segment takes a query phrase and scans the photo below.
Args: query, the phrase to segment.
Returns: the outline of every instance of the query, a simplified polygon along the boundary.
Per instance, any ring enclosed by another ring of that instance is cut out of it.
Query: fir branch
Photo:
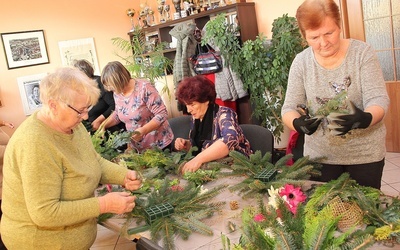
[[[275,229],[274,227],[275,237],[275,243],[276,241],[275,248],[278,249],[285,249],[290,250],[290,249],[294,250],[299,249],[295,246],[293,236],[282,228],[278,227],[276,227]]]
[[[294,157],[293,156],[292,154],[288,154],[286,155],[281,158],[275,163],[275,167],[280,168],[286,166],[287,166],[287,162]],[[308,157],[303,157],[299,159],[292,165],[292,166],[296,167],[296,165],[295,165],[298,160],[300,165],[303,161],[308,161]]]
[[[155,218],[149,226],[152,239],[156,241],[162,240],[166,249],[174,249],[173,235],[179,235],[183,239],[187,239],[192,232],[197,232],[208,235],[212,234],[212,229],[201,221],[203,219],[213,215],[225,202],[210,202],[210,200],[220,193],[227,185],[221,185],[200,194],[201,188],[189,182],[182,190],[173,191],[170,186],[171,181],[166,177],[159,189],[151,191],[145,195],[144,202],[137,202],[136,206],[131,215],[134,217],[144,218],[145,208],[167,202],[174,207],[174,213],[166,217]],[[143,199],[140,196],[138,201]]]
[[[193,172],[185,172],[183,176],[183,178],[189,181],[194,183],[197,186],[204,184],[204,183],[212,181],[216,179],[217,178],[217,174],[219,171],[219,169],[206,170],[202,169],[198,169],[197,171]]]
[[[261,157],[260,152],[255,155],[251,155],[246,161],[244,155],[236,155],[241,153],[236,152],[231,155],[234,161],[231,166],[232,170],[232,174],[242,174],[248,177],[240,183],[235,184],[229,188],[232,191],[238,191],[239,193],[244,199],[253,197],[256,193],[266,193],[270,186],[276,187],[280,187],[287,183],[302,185],[311,175],[310,173],[315,170],[308,157],[299,158],[291,167],[286,165],[287,162],[293,155],[287,155],[277,162],[275,165],[269,162],[265,162],[269,156]],[[265,169],[267,171],[275,170],[277,173],[273,179],[265,183],[255,179],[257,174]]]

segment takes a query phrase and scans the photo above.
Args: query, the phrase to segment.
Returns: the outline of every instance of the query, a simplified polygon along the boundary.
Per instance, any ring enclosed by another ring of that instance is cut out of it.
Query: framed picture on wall
[[[36,65],[49,63],[49,60],[43,30],[35,30],[33,31],[29,31],[6,33],[1,33],[1,36],[6,57],[8,68],[9,69],[31,66]]]
[[[40,99],[40,95],[39,91],[40,85],[41,80],[48,74],[44,73],[43,73],[41,74],[32,75],[20,77],[17,78],[18,85],[23,106],[25,114],[26,115],[30,115],[35,111],[41,108],[42,107],[42,103]]]
[[[74,60],[84,59],[91,63],[93,67],[95,75],[100,75],[100,71],[97,59],[97,55],[93,38],[84,38],[82,39],[62,41],[59,42],[59,47],[61,56],[62,64],[65,66],[72,66]]]

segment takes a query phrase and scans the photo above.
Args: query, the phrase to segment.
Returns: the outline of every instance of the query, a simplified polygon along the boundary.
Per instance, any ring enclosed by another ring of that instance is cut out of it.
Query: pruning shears
[[[301,115],[305,115],[308,119],[311,118],[309,111],[309,110],[305,104],[298,104],[297,106],[297,110],[300,114]]]

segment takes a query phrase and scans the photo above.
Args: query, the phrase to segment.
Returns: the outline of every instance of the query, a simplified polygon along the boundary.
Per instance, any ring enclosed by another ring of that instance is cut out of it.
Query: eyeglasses
[[[86,109],[88,110],[84,111],[80,111],[68,104],[66,104],[69,108],[75,111],[78,115],[78,117],[84,116],[83,115],[88,113],[91,109],[92,108],[91,106]]]

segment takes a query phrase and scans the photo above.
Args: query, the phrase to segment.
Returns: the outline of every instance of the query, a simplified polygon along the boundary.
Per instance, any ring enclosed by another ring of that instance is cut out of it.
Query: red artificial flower
[[[302,192],[300,187],[296,187],[296,188],[292,185],[290,184],[286,184],[283,189],[280,190],[279,193],[280,196],[283,197],[285,196],[286,199],[285,199],[291,212],[294,214],[296,214],[298,204],[305,201],[307,197],[306,197],[304,193]]]
[[[172,187],[171,185],[171,190],[174,192],[180,192],[184,190],[180,185],[173,185]]]
[[[254,219],[255,222],[261,222],[265,221],[266,218],[265,217],[263,214],[256,214],[253,219]]]

